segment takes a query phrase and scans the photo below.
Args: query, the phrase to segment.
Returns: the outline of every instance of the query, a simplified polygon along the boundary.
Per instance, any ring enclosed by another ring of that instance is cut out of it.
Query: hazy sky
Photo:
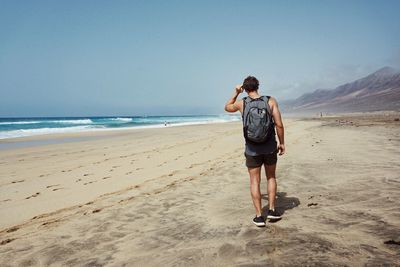
[[[216,114],[223,113],[223,106],[237,84],[250,74],[259,78],[262,93],[275,96],[278,101],[296,97],[306,92],[321,88],[333,88],[342,83],[359,78],[386,65],[400,67],[400,1],[194,1],[38,1],[0,0],[0,116],[60,116],[127,115]]]

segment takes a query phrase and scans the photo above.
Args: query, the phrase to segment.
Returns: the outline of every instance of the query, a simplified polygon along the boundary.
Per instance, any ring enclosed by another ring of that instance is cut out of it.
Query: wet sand
[[[336,117],[305,119],[285,119],[287,154],[279,158],[277,174],[278,184],[277,208],[284,216],[279,222],[269,222],[265,228],[257,228],[251,222],[255,212],[250,199],[247,171],[244,165],[243,142],[240,123],[230,123],[132,131],[96,139],[5,150],[0,151],[0,266],[302,266],[361,266],[400,265],[400,159],[400,122],[394,120],[400,117],[395,113],[388,115],[343,115]],[[262,181],[263,206],[267,208],[266,181],[265,176]]]

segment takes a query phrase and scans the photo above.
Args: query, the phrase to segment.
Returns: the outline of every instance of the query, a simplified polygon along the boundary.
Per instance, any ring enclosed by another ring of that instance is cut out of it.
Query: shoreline
[[[125,133],[125,132],[155,129],[159,130],[171,127],[182,127],[196,125],[201,125],[225,123],[234,123],[242,121],[240,120],[236,121],[221,121],[187,122],[172,124],[165,126],[163,124],[159,124],[142,126],[114,127],[106,128],[89,128],[84,130],[53,133],[34,134],[26,136],[4,138],[0,139],[0,151],[4,150],[44,145],[50,144],[65,143],[108,137]],[[371,118],[373,117],[382,118],[382,116],[390,118],[400,118],[400,111],[390,110],[388,111],[360,112],[346,113],[325,113],[321,118],[318,113],[296,114],[290,113],[282,115],[284,119],[299,120],[306,120],[347,117],[366,117]],[[75,117],[78,118],[85,118],[83,117]]]
[[[121,130],[162,128],[167,127],[177,127],[181,126],[230,122],[240,120],[237,114],[231,115],[229,114],[221,115],[176,116],[160,116],[138,117],[64,117],[28,118],[0,118],[0,141],[5,140],[26,137],[54,134],[60,134],[94,132]]]
[[[219,121],[209,122],[179,123],[175,125],[174,124],[167,126],[161,124],[157,125],[127,127],[105,128],[92,128],[85,130],[54,133],[36,134],[27,136],[4,138],[0,140],[0,151],[6,150],[54,144],[76,142],[100,138],[106,138],[126,133],[127,134],[132,131],[138,131],[155,129],[160,130],[171,127],[182,127],[196,125],[201,125],[225,123],[235,123],[239,121],[225,121],[223,122]],[[288,119],[297,120],[319,118],[315,113],[314,115],[308,114],[301,114],[297,115],[291,114],[283,114],[284,119]],[[378,115],[387,114],[387,110],[382,112],[360,113],[349,113],[355,116],[361,116],[377,114]],[[325,116],[323,118],[341,116],[348,116],[349,114],[345,113],[343,114],[330,114]],[[400,112],[392,111],[389,114],[400,114]],[[84,117],[76,117],[80,119]]]
[[[91,129],[86,131],[82,131],[58,133],[52,133],[8,138],[0,139],[0,151],[3,150],[36,146],[52,144],[86,141],[99,138],[105,138],[127,134],[138,131],[158,131],[173,127],[186,127],[202,125],[206,125],[232,123],[236,123],[241,121],[231,121],[221,122],[184,123],[165,126],[162,125],[158,126],[150,126],[148,127],[144,126],[130,127],[108,128]]]

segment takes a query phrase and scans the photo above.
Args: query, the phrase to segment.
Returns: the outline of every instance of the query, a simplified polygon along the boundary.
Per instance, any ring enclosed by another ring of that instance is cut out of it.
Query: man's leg
[[[265,168],[267,179],[268,194],[269,208],[270,210],[274,210],[275,208],[275,201],[277,189],[276,177],[275,174],[276,168],[276,164],[272,164],[274,165],[265,165]]]
[[[250,188],[252,199],[256,212],[256,216],[261,216],[262,207],[261,204],[260,180],[261,178],[261,167],[258,167],[254,168],[248,168],[248,170],[250,178]]]

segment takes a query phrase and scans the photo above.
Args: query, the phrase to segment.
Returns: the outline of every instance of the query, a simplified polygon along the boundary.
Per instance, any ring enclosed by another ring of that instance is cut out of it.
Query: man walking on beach
[[[225,106],[226,112],[235,112],[240,111],[242,115],[245,140],[245,150],[246,164],[250,178],[250,189],[253,202],[256,211],[256,215],[252,222],[259,227],[265,226],[265,219],[262,214],[261,194],[260,190],[261,168],[264,164],[268,185],[268,196],[269,208],[267,216],[268,219],[280,219],[281,217],[275,210],[275,202],[277,187],[275,174],[277,159],[277,153],[282,156],[285,152],[284,137],[284,129],[277,101],[272,97],[258,95],[259,82],[254,76],[248,76],[244,81],[242,85],[237,85],[233,95],[228,101]],[[240,100],[236,101],[237,97],[244,91],[249,95]],[[275,129],[279,140],[278,146],[275,137]]]

